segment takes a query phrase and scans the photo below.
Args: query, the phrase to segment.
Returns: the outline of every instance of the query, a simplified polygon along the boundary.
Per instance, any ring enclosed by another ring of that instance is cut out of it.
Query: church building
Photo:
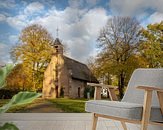
[[[76,98],[80,98],[84,97],[84,90],[87,85],[87,82],[96,83],[98,83],[97,79],[95,78],[87,66],[87,65],[63,55],[63,46],[58,37],[55,41],[53,45],[53,46],[56,51],[57,52],[53,54],[50,62],[47,68],[44,73],[43,90],[43,97],[46,98],[54,98],[63,97]]]

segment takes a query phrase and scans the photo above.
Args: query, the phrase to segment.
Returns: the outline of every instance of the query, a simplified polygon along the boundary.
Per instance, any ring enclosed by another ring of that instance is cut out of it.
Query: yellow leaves
[[[18,45],[13,49],[12,56],[21,61],[23,66],[23,70],[27,75],[27,79],[31,79],[29,81],[30,83],[28,84],[33,84],[34,90],[35,88],[35,86],[42,86],[42,76],[45,69],[51,58],[51,56],[54,50],[52,46],[50,45],[52,44],[54,40],[53,39],[46,29],[39,25],[35,24],[33,24],[23,29],[19,38],[21,44]]]
[[[140,44],[140,51],[141,53],[148,63],[149,67],[159,67],[163,66],[163,60],[162,62],[163,52],[161,45],[163,41],[163,22],[159,23],[153,24],[148,25],[146,31],[144,28],[142,31],[142,36],[144,37],[144,41]]]

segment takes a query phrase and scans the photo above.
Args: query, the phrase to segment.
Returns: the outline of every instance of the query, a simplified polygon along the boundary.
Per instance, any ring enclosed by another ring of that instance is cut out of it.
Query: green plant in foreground
[[[3,88],[5,85],[6,78],[13,68],[14,66],[11,64],[7,64],[9,65],[4,66],[6,67],[0,68],[0,88]]]
[[[20,105],[26,104],[31,102],[38,97],[42,95],[41,94],[34,92],[19,92],[19,93],[12,97],[12,99],[6,104],[1,107],[0,108],[0,114],[6,112],[11,106]]]
[[[14,124],[10,123],[5,123],[1,128],[0,126],[0,130],[19,130]]]
[[[31,102],[38,97],[42,95],[40,93],[32,92],[19,92],[19,93],[12,97],[12,99],[6,104],[1,107],[0,108],[0,114],[4,113],[5,112],[12,106],[26,104]],[[0,88],[4,87],[5,86],[5,82],[6,78],[11,71],[13,67],[13,65],[6,65],[5,67],[1,68],[0,69]],[[14,124],[8,123],[6,123],[2,126],[0,126],[0,130],[19,130]]]

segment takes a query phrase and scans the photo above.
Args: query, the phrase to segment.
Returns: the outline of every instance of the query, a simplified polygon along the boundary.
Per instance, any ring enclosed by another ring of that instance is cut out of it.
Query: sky
[[[163,18],[163,0],[37,0],[0,0],[0,64],[7,63],[11,63],[10,52],[12,47],[18,43],[18,38],[22,29],[32,24],[40,24],[47,29],[54,39],[56,38],[56,29],[59,28],[59,36],[58,36],[67,49],[66,54],[68,56],[84,63],[92,56],[96,55],[98,51],[97,44],[97,38],[99,34],[100,30],[106,23],[108,19],[114,16],[128,16],[136,18],[144,28],[149,24],[160,22]]]

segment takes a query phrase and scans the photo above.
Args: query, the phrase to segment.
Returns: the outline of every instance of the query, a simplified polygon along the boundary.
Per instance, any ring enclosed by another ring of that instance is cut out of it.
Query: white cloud
[[[0,14],[0,22],[5,21],[6,20],[6,16],[4,14]]]
[[[108,16],[106,10],[103,8],[90,8],[92,9],[85,8],[79,9],[77,4],[73,3],[71,3],[72,7],[67,7],[63,10],[57,10],[55,7],[50,9],[43,15],[39,15],[36,17],[31,17],[33,18],[29,20],[28,15],[31,16],[33,14],[29,15],[29,13],[39,11],[43,9],[44,7],[38,2],[34,2],[30,4],[29,4],[24,10],[17,15],[12,17],[11,16],[6,19],[7,23],[14,28],[18,30],[20,30],[26,26],[35,23],[43,25],[52,35],[55,39],[56,35],[56,28],[59,27],[59,38],[64,41],[62,42],[67,45],[69,50],[69,56],[74,58],[85,62],[90,55],[94,54],[94,50],[96,45],[96,40],[99,34],[99,30],[104,26],[107,20],[110,16]],[[15,42],[17,38],[15,37],[17,36],[11,36],[10,35],[9,40]],[[78,8],[74,8],[75,5]],[[96,3],[91,3],[94,4]]]
[[[18,30],[20,30],[29,24],[30,22],[31,21],[29,17],[33,16],[35,13],[40,13],[44,8],[44,7],[41,3],[37,2],[33,2],[29,4],[28,4],[24,10],[25,11],[21,11],[17,14],[19,15],[11,16],[10,16],[6,18],[6,22],[12,27]],[[37,18],[35,17],[31,20],[35,19]]]
[[[68,0],[69,6],[73,8],[78,8],[83,6],[84,1],[82,0]]]
[[[100,0],[86,0],[86,3],[92,6],[96,5]]]
[[[163,1],[163,0],[156,0],[158,1],[154,0],[133,0],[131,3],[131,0],[110,0],[109,3],[109,7],[111,8],[112,12],[117,14],[120,15],[126,15],[133,16],[138,15],[149,9],[155,10],[157,12],[163,13],[163,7],[162,9]]]
[[[161,23],[159,22],[163,21],[163,14],[158,12],[155,12],[152,14],[143,21],[142,20],[141,25],[145,28],[146,28],[148,24]]]
[[[156,12],[154,13],[149,17],[147,21],[150,23],[161,23],[159,22],[163,21],[163,13]]]
[[[149,6],[153,7],[153,9],[154,9],[158,12],[163,13],[163,9],[162,4],[163,6],[163,1],[161,0],[156,0],[158,1],[154,0],[150,0],[151,2],[150,1]],[[146,2],[148,2],[147,0]]]
[[[73,8],[89,8],[94,6],[101,0],[68,0],[69,6]]]
[[[13,16],[8,16],[0,13],[0,21],[4,21],[6,20],[9,25],[14,28],[20,31],[24,27],[34,23],[40,24],[47,28],[50,33],[56,38],[56,28],[59,27],[59,38],[64,41],[62,42],[67,45],[69,50],[69,56],[81,61],[85,61],[90,56],[94,55],[96,52],[95,46],[97,38],[99,34],[99,30],[106,24],[107,19],[111,17],[104,8],[96,7],[94,6],[101,0],[69,0],[68,2],[70,6],[67,7],[63,10],[57,10],[54,6],[45,12],[45,8],[47,1],[45,0],[41,0],[38,2],[33,2],[29,4],[25,3],[24,6],[26,6],[24,10],[20,10],[17,15]],[[140,21],[149,15],[147,9],[156,10],[147,20],[146,19],[144,24],[158,22],[163,20],[163,7],[162,9],[163,1],[161,0],[157,0],[157,2],[154,0],[136,0],[131,2],[131,0],[109,0],[109,6],[113,14],[136,16]],[[10,42],[16,42],[17,38],[14,34],[9,37]],[[3,4],[7,2],[1,2],[0,7],[4,6],[9,7],[14,7],[14,4]],[[5,0],[7,1],[14,1],[14,0]],[[53,0],[50,1],[54,4]],[[85,7],[82,5],[88,5]]]
[[[28,18],[27,20],[25,15],[16,15],[18,16],[8,17],[7,16],[6,22],[12,27],[18,30],[20,30],[27,25],[28,21]]]
[[[10,35],[9,38],[10,43],[14,45],[14,44],[18,42],[18,35]]]
[[[129,16],[134,17],[139,21],[142,26],[146,28],[147,25],[153,23],[159,22],[163,20],[163,10],[162,6],[163,4],[163,0],[133,0],[131,3],[131,0],[110,0],[109,3],[109,7],[112,12],[113,15]]]
[[[62,11],[59,11],[55,9],[51,10],[43,17],[38,17],[38,18],[31,21],[30,23],[38,23],[42,25],[47,28],[49,32],[54,36],[52,37],[56,37],[56,31],[57,25],[59,28],[59,38],[68,46],[69,56],[81,61],[85,62],[88,57],[94,53],[95,46],[97,37],[98,37],[100,29],[105,25],[107,20],[110,16],[107,16],[106,10],[102,8],[94,8],[89,10],[87,9],[76,9],[69,7]]]
[[[0,8],[12,8],[16,6],[15,0],[0,0]]]
[[[33,2],[31,3],[25,8],[24,13],[26,14],[30,14],[38,12],[44,9],[44,5],[39,2]]]
[[[2,64],[3,62],[3,64],[11,62],[10,58],[9,54],[8,56],[11,46],[8,45],[3,43],[0,43],[0,64]]]

